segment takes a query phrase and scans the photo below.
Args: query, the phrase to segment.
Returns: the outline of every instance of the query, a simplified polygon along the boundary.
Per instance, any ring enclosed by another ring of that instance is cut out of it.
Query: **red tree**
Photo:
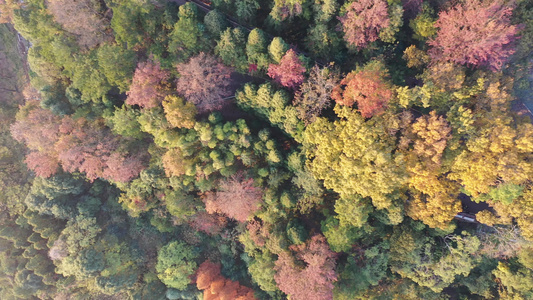
[[[289,253],[285,252],[279,255],[278,259],[275,264],[276,274],[274,278],[280,290],[289,295],[293,300],[322,300],[333,299],[333,293],[334,283],[337,279],[337,275],[335,271],[335,264],[336,254],[330,250],[323,235],[314,235],[306,244],[289,247],[296,253],[295,258],[303,262],[303,267],[296,263]]]
[[[151,108],[159,106],[162,102],[167,94],[165,90],[170,76],[169,72],[161,69],[160,64],[157,62],[148,61],[139,63],[133,77],[129,92],[127,94],[126,104],[133,105],[138,105],[145,108]]]
[[[282,58],[279,65],[274,64],[270,64],[268,70],[268,75],[278,83],[285,87],[295,90],[301,85],[305,78],[304,74],[306,70],[296,53],[291,49],[289,49]]]
[[[28,168],[34,171],[37,176],[45,177],[49,177],[57,173],[59,166],[59,162],[57,158],[49,154],[40,152],[31,152],[26,155],[25,162]]]
[[[76,171],[85,172],[88,179],[93,180],[100,177],[101,178],[122,182],[126,182],[137,176],[144,167],[144,156],[138,152],[130,154],[121,149],[125,141],[118,136],[111,133],[110,129],[104,126],[104,121],[100,119],[90,122],[83,118],[75,120],[68,117],[63,119],[60,130],[62,134],[59,140],[55,145],[56,150],[63,169],[68,172],[72,172]]]
[[[24,142],[31,151],[26,158],[26,162],[29,168],[35,171],[38,176],[48,177],[54,175],[59,169],[59,164],[66,172],[73,172],[77,171],[86,173],[87,178],[93,180],[99,177],[121,182],[126,182],[137,176],[144,167],[144,163],[146,156],[142,150],[137,150],[131,154],[126,151],[129,141],[117,135],[112,134],[110,129],[104,125],[104,119],[99,119],[90,122],[84,118],[74,119],[68,116],[61,119],[46,109],[42,109],[36,101],[30,101],[23,107],[17,115],[17,120],[11,127],[12,135],[19,141]]]
[[[231,94],[230,83],[231,68],[227,67],[221,63],[215,58],[202,52],[197,56],[193,57],[186,63],[178,64],[177,69],[181,76],[177,81],[177,89],[178,93],[185,97],[186,100],[196,105],[200,112],[210,111],[220,109],[226,101],[223,99]]]
[[[232,281],[222,276],[220,272],[220,264],[215,264],[208,260],[202,263],[198,269],[196,275],[196,282],[198,290],[204,290],[204,300],[252,300],[256,299],[252,289],[241,285],[237,282]]]
[[[11,125],[11,134],[17,141],[25,143],[31,152],[27,154],[25,161],[29,169],[33,170],[37,176],[48,177],[53,175],[58,171],[59,163],[54,146],[60,135],[60,129],[61,119],[50,111],[41,108],[38,101],[28,101],[25,106],[22,106],[17,114],[17,121]]]
[[[390,22],[388,14],[386,1],[380,0],[356,0],[347,7],[346,15],[338,17],[342,25],[342,29],[344,33],[344,38],[349,45],[359,49],[366,47],[369,43],[378,39],[379,32],[384,28],[388,27]]]
[[[436,37],[428,43],[433,47],[430,52],[431,58],[437,61],[448,60],[459,64],[477,66],[486,66],[494,70],[499,70],[514,51],[511,43],[516,40],[520,26],[510,24],[513,7],[505,6],[502,0],[490,1],[468,0],[463,4],[458,4],[449,10],[439,13],[439,18],[435,25],[439,30]]]
[[[357,102],[358,109],[363,117],[368,118],[381,113],[393,96],[392,87],[390,83],[386,81],[387,73],[379,63],[371,63],[362,70],[349,73],[334,90],[331,97],[338,103],[342,105],[351,106]]]
[[[227,218],[223,216],[215,214],[210,214],[206,212],[202,211],[198,212],[189,219],[189,225],[193,228],[198,231],[202,231],[210,235],[215,235],[221,232],[225,227],[227,222]]]
[[[210,213],[221,213],[240,222],[244,222],[256,211],[260,208],[260,204],[262,201],[262,192],[259,188],[255,187],[253,179],[245,179],[241,173],[233,176],[229,179],[222,181],[217,192],[208,194],[203,200],[206,204],[206,211]]]

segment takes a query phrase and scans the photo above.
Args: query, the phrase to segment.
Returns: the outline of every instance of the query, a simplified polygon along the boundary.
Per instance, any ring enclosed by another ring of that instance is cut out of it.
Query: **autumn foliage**
[[[295,90],[301,85],[305,78],[304,76],[305,68],[294,50],[289,49],[283,57],[278,65],[274,64],[270,64],[268,71],[268,75],[278,83],[287,88]]]
[[[253,290],[247,287],[240,285],[239,282],[231,281],[220,274],[220,264],[216,264],[208,260],[201,264],[196,273],[196,280],[197,288],[204,291],[204,300],[252,300],[256,299]]]
[[[274,278],[279,288],[286,294],[290,295],[290,299],[299,300],[324,300],[333,299],[333,294],[334,282],[337,281],[337,275],[335,271],[335,264],[336,254],[330,250],[323,235],[315,235],[305,244],[299,246],[291,245],[291,250],[297,253],[293,256],[301,262],[297,263],[289,253],[281,253],[275,265],[276,274]]]
[[[344,38],[349,45],[359,50],[365,47],[370,43],[377,40],[381,30],[389,26],[390,22],[388,14],[386,1],[380,0],[357,0],[350,4],[347,8],[346,14],[338,18],[342,25],[342,30],[344,33]]]
[[[392,86],[386,79],[388,73],[383,69],[379,63],[372,63],[360,71],[354,71],[348,74],[333,91],[332,98],[339,104],[347,106],[351,106],[356,103],[359,111],[363,117],[368,118],[381,113],[386,107],[393,95]]]
[[[210,214],[204,211],[198,212],[189,219],[189,225],[196,230],[204,232],[210,235],[215,235],[220,233],[225,227],[227,223],[227,218],[223,216],[216,214]]]
[[[158,62],[149,61],[139,63],[133,77],[130,89],[127,93],[128,96],[126,100],[126,104],[133,105],[139,105],[139,106],[147,109],[159,106],[168,92],[166,91],[170,74],[167,70],[162,70]]]
[[[177,90],[180,95],[184,96],[186,100],[196,105],[199,112],[213,111],[221,108],[225,102],[224,97],[231,95],[230,82],[231,68],[227,67],[212,56],[202,52],[197,56],[193,57],[186,63],[179,64],[177,67],[180,76],[177,82]]]
[[[71,0],[52,0],[47,2],[50,11],[54,17],[55,21],[62,25],[65,30],[75,35],[80,45],[84,47],[91,48],[107,40],[110,36],[107,30],[110,24],[109,20],[104,16],[105,12],[97,1],[85,0],[69,1]]]
[[[435,26],[439,29],[436,37],[428,43],[434,48],[429,52],[433,59],[438,61],[447,60],[460,64],[474,66],[485,66],[498,71],[514,52],[512,45],[516,39],[520,26],[511,24],[512,7],[500,0],[492,1],[468,0],[463,4],[459,4],[446,11],[441,12]]]
[[[229,179],[225,180],[220,183],[219,188],[215,193],[210,193],[203,199],[206,204],[206,210],[210,213],[221,213],[240,222],[245,222],[253,213],[259,209],[262,201],[262,193],[261,189],[254,186],[254,180],[251,178],[248,179],[243,177],[244,176],[239,174],[233,176]]]
[[[137,176],[144,167],[145,155],[140,151],[131,153],[123,147],[125,141],[120,136],[112,134],[109,128],[104,125],[103,118],[92,121],[82,118],[74,119],[68,116],[61,119],[47,110],[40,108],[36,102],[29,102],[17,118],[17,122],[12,125],[11,130],[14,137],[18,140],[25,143],[31,151],[26,158],[26,163],[38,176],[47,177],[55,174],[59,169],[59,164],[66,172],[85,172],[88,179],[93,180],[97,178],[102,178],[122,182],[126,182]]]

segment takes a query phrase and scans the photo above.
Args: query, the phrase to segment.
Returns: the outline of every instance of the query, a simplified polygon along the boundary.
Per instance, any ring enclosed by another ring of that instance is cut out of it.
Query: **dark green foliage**
[[[246,55],[245,50],[245,36],[242,30],[238,28],[232,29],[228,28],[222,33],[215,49],[215,53],[219,56],[226,65],[234,67],[237,71],[243,72],[247,71],[248,67]]]
[[[204,19],[204,23],[207,30],[211,35],[211,36],[215,38],[219,38],[220,36],[226,29],[229,25],[225,17],[221,12],[216,9],[214,9],[205,15]]]
[[[174,53],[180,57],[185,59],[203,50],[206,46],[207,41],[204,35],[204,25],[199,20],[198,11],[197,6],[189,2],[179,7],[178,20],[174,26],[174,28],[170,35],[170,40],[168,48],[171,53]]]
[[[197,254],[191,246],[181,242],[175,241],[166,245],[159,250],[156,268],[158,275],[162,282],[166,284],[169,287],[181,290],[185,290],[190,282],[189,276],[193,274],[197,267],[195,260],[197,258]]]

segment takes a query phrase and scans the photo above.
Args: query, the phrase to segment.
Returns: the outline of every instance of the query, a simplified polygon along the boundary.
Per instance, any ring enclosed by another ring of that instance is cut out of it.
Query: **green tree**
[[[237,71],[243,72],[247,71],[247,59],[245,51],[246,45],[245,36],[243,32],[240,28],[236,28],[232,29],[228,28],[221,35],[219,39],[215,48],[215,52],[222,60],[225,64],[236,68]]]
[[[247,42],[246,47],[246,53],[248,57],[248,63],[256,65],[258,69],[263,70],[267,68],[270,62],[270,60],[267,47],[268,41],[264,32],[260,28],[255,28],[249,33]]]
[[[187,58],[203,50],[207,44],[204,35],[204,26],[199,20],[197,5],[189,2],[179,7],[178,20],[174,27],[174,28],[170,35],[170,39],[168,48],[171,53],[176,53],[180,57]]]
[[[170,287],[180,290],[186,289],[191,280],[189,276],[193,274],[197,267],[195,260],[198,256],[194,251],[193,248],[182,242],[174,241],[164,246],[159,250],[156,268],[159,277],[163,283]]]

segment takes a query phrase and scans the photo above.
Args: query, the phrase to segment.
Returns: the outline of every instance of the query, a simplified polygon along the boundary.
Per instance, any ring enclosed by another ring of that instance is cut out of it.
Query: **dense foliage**
[[[533,1],[467,0],[452,1],[422,0],[220,0],[204,1],[126,0],[0,0],[0,57],[0,299],[247,299],[533,299],[533,117],[525,106],[532,92]]]

